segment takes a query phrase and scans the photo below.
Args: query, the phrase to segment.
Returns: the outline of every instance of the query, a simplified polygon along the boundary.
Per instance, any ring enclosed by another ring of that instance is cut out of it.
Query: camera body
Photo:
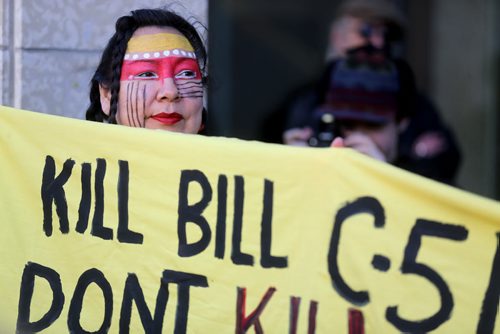
[[[335,121],[335,117],[331,113],[321,110],[317,110],[313,116],[313,121],[311,125],[313,130],[313,134],[308,140],[308,145],[312,147],[329,147],[331,144],[334,138],[340,136],[340,130],[339,132]]]

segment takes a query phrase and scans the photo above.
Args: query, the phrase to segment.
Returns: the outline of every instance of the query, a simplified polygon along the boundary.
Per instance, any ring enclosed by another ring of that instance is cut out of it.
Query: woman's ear
[[[206,128],[207,118],[208,116],[207,111],[205,107],[203,107],[202,110],[202,120],[200,126],[200,127],[197,133],[200,134],[206,135]]]
[[[100,101],[102,110],[107,116],[109,116],[110,110],[110,106],[111,94],[110,89],[106,87],[101,84],[99,84]]]

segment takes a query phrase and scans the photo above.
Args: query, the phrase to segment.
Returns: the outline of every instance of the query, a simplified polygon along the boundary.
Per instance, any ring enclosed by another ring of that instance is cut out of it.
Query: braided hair
[[[171,11],[163,9],[141,9],[132,11],[130,15],[120,17],[116,22],[115,29],[115,33],[110,39],[104,50],[99,64],[90,82],[90,104],[86,112],[86,119],[92,121],[105,122],[116,124],[116,117],[120,87],[120,81],[121,69],[128,42],[136,30],[141,27],[150,26],[163,26],[175,28],[188,39],[194,50],[202,73],[202,82],[205,86],[207,82],[206,68],[207,56],[205,47],[202,40],[194,27],[185,19]],[[109,116],[104,113],[101,106],[99,88],[100,84],[110,90],[111,94]],[[205,124],[206,112],[204,108],[203,113],[203,124]]]

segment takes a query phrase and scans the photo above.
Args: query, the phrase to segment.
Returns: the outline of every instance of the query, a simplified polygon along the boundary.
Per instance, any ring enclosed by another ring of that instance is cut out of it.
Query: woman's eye
[[[180,72],[176,75],[176,78],[195,78],[196,76],[196,72],[191,70],[184,70]]]
[[[149,71],[145,72],[143,72],[139,74],[138,74],[134,77],[141,78],[158,78],[157,74],[153,72]]]

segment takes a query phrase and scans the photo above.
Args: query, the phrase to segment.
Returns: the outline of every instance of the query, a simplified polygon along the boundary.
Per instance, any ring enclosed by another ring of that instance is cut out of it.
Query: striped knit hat
[[[332,114],[336,120],[349,120],[362,121],[380,124],[397,119],[400,102],[400,96],[401,88],[398,67],[395,62],[389,60],[382,51],[369,47],[363,47],[350,52],[345,59],[336,61],[330,72],[324,102],[321,106],[319,112]]]

